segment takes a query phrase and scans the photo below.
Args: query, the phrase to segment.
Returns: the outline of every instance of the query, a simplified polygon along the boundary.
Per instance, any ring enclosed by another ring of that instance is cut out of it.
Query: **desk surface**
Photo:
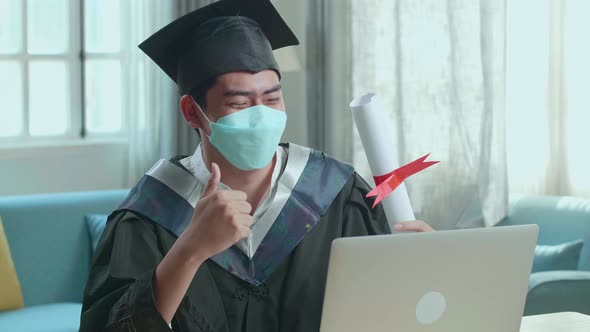
[[[524,317],[521,324],[520,332],[582,332],[582,331],[586,332],[590,331],[590,316],[579,313],[571,312],[563,312],[557,313]]]

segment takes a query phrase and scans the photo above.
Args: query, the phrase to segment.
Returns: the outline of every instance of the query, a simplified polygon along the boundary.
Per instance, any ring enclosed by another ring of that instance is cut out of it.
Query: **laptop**
[[[525,225],[423,233],[414,233],[337,239],[332,243],[320,332],[392,331],[409,332],[419,331],[446,332],[519,332],[538,233],[538,225]]]

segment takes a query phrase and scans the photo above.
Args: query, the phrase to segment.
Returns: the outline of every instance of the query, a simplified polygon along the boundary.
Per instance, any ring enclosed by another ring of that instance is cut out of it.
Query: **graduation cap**
[[[182,16],[155,33],[138,46],[144,52],[178,85],[181,94],[187,94],[215,76],[225,73],[239,71],[257,72],[268,69],[273,69],[280,75],[278,65],[274,57],[272,50],[292,45],[298,45],[299,41],[269,0],[220,0]]]

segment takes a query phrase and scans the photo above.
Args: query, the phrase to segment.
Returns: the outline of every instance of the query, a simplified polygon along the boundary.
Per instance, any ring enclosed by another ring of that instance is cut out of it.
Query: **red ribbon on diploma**
[[[412,175],[421,171],[439,162],[440,161],[433,161],[423,162],[430,155],[426,153],[426,155],[399,168],[387,174],[379,176],[375,176],[374,180],[377,186],[367,194],[366,197],[372,197],[377,196],[373,205],[373,208],[399,186],[404,180]]]

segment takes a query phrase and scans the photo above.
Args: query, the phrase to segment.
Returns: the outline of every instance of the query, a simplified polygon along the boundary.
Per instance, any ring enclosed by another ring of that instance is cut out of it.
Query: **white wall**
[[[19,148],[0,146],[0,195],[77,191],[125,188],[127,163],[126,146],[125,142],[93,142],[54,144],[47,146],[32,146]],[[305,71],[299,72],[283,73],[282,85],[288,114],[288,124],[282,140],[304,145],[308,143],[306,104]],[[302,45],[296,48],[303,67],[305,60],[305,27],[306,1],[282,0],[273,0],[275,6],[298,37]]]
[[[37,193],[78,191],[122,188],[125,180],[125,173],[127,161],[126,144],[119,142],[112,142],[90,143],[86,142],[75,144],[70,143],[64,145],[10,148],[0,147],[0,195],[9,195]]]

